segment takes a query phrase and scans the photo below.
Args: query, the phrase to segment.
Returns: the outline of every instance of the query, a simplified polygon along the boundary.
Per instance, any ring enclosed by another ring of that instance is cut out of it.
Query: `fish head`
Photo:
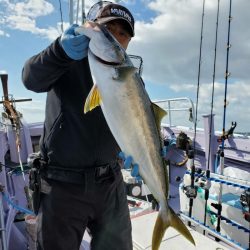
[[[75,32],[79,34],[83,34],[90,38],[89,48],[89,52],[102,62],[107,64],[114,65],[119,65],[123,64],[126,60],[127,56],[125,51],[113,35],[106,29],[104,25],[89,21],[86,21],[82,26],[75,28]]]

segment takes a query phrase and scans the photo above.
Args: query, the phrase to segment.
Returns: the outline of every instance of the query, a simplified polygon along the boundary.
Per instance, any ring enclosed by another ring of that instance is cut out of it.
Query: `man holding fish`
[[[100,107],[84,115],[84,103],[93,84],[88,62],[87,53],[90,38],[75,33],[76,25],[72,25],[45,50],[29,59],[25,64],[22,75],[24,84],[28,89],[37,92],[47,92],[46,113],[43,134],[40,141],[40,149],[43,160],[48,163],[42,172],[40,208],[38,214],[38,249],[53,250],[78,250],[86,227],[92,237],[91,249],[98,250],[132,249],[131,226],[126,196],[121,172],[117,160],[120,149],[107,124]],[[96,15],[92,20],[105,26],[116,38],[125,50],[134,34],[134,19],[130,11],[121,5],[108,2],[99,2],[92,7],[93,11],[98,8]]]
[[[42,170],[40,207],[38,213],[38,235],[39,249],[52,250],[78,250],[86,227],[92,237],[91,244],[91,250],[132,250],[131,225],[122,176],[117,157],[121,149],[127,155],[131,155],[140,168],[140,173],[160,205],[160,210],[154,230],[152,250],[157,250],[166,229],[170,226],[174,227],[193,243],[192,237],[182,222],[167,205],[168,182],[165,171],[164,162],[161,156],[161,143],[159,129],[160,120],[165,112],[151,102],[146,92],[142,82],[125,51],[131,39],[134,35],[134,18],[128,9],[118,4],[105,1],[96,4],[91,8],[87,17],[88,22],[80,27],[73,25],[67,30],[46,49],[26,62],[23,71],[23,82],[27,88],[36,92],[47,92],[46,113],[43,134],[40,141],[41,156],[46,165]]]

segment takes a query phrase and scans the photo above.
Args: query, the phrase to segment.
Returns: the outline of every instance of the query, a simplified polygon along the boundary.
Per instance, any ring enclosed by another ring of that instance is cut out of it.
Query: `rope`
[[[13,202],[8,196],[8,195],[3,192],[2,193],[3,197],[7,202],[9,204],[14,208],[19,211],[27,214],[34,215],[35,215],[34,212],[28,209],[22,207]]]

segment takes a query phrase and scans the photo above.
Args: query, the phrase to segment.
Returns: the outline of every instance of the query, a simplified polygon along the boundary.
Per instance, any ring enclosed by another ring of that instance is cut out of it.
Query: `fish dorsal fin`
[[[85,114],[90,111],[94,109],[96,107],[100,105],[101,101],[101,96],[99,90],[98,91],[97,85],[94,85],[91,90],[90,93],[89,93],[84,106],[84,112]]]
[[[157,105],[158,104],[152,103],[152,105],[155,117],[156,124],[160,135],[161,129],[161,121],[164,116],[167,115],[167,111],[166,111]]]

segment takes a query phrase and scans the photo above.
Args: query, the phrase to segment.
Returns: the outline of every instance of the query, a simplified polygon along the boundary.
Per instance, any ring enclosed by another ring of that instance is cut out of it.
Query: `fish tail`
[[[183,222],[175,213],[170,206],[169,208],[171,216],[171,220],[170,225],[172,227],[175,229],[181,234],[189,241],[194,245],[195,245],[195,242],[190,232],[186,226]]]
[[[166,221],[166,219],[164,223],[162,216],[162,210],[160,210],[157,217],[154,228],[152,239],[152,250],[158,250],[165,232],[170,225],[169,221]]]
[[[190,232],[180,218],[176,215],[174,211],[169,207],[169,215],[165,214],[164,211],[160,210],[156,221],[153,233],[152,244],[152,250],[158,250],[165,232],[168,228],[168,227],[172,227],[178,231],[181,234],[195,246],[195,242]]]

